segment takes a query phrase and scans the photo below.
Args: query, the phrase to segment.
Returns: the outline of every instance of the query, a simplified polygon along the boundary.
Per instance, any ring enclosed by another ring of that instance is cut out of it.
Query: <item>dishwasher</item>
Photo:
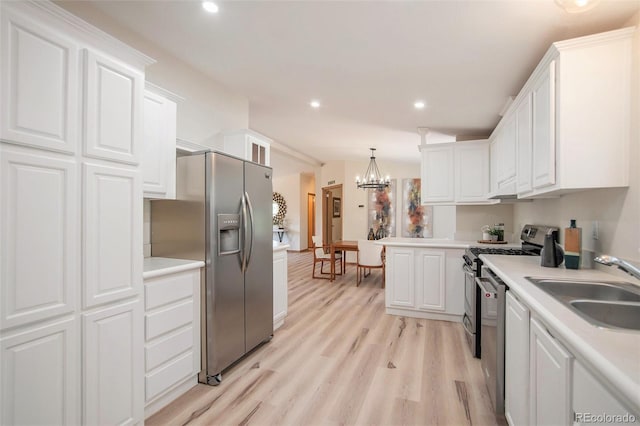
[[[505,320],[506,284],[487,267],[483,266],[481,276],[476,281],[480,291],[481,303],[480,311],[481,339],[481,366],[491,401],[497,416],[503,416],[505,407]]]

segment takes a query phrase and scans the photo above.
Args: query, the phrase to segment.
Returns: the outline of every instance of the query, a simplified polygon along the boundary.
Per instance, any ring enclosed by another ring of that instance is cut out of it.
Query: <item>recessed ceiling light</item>
[[[312,100],[310,103],[310,105],[311,107],[316,109],[320,107],[320,102],[316,100]]]
[[[417,109],[423,109],[425,107],[425,103],[422,101],[417,101],[414,103],[414,107]]]
[[[556,4],[562,8],[569,13],[578,13],[585,12],[589,10],[594,8],[598,4],[600,0],[555,0]]]
[[[210,1],[203,1],[202,4],[203,9],[210,13],[217,13],[219,10],[219,8],[214,2]]]

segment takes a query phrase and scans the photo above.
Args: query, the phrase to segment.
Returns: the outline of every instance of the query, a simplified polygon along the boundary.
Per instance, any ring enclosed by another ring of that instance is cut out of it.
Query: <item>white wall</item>
[[[310,243],[308,239],[308,194],[315,194],[315,178],[313,175],[304,173],[305,174],[300,174],[300,221],[299,244],[300,250],[304,250],[309,247]]]
[[[634,78],[632,114],[632,132],[630,158],[630,186],[626,188],[592,190],[566,195],[556,199],[537,200],[531,203],[514,205],[514,222],[517,227],[525,223],[540,223],[562,227],[568,227],[570,219],[577,219],[577,224],[583,228],[583,249],[591,250],[597,253],[609,253],[636,263],[640,262],[640,122],[640,49],[640,32],[636,32],[634,50]],[[599,226],[599,237],[597,241],[591,238],[592,224],[597,221]],[[640,26],[640,12],[624,26]],[[605,139],[601,143],[608,143]]]
[[[273,191],[281,194],[284,198],[287,205],[287,212],[285,216],[285,222],[286,233],[283,242],[290,243],[290,250],[300,250],[300,224],[301,220],[300,203],[300,178],[298,174],[273,178]],[[274,235],[274,240],[278,238]]]
[[[513,204],[496,204],[498,205],[476,206],[457,206],[456,211],[456,239],[472,241],[478,240],[482,238],[482,233],[480,229],[483,225],[493,225],[499,223],[504,223],[505,227],[505,240],[518,243],[521,227],[514,227],[513,216]]]

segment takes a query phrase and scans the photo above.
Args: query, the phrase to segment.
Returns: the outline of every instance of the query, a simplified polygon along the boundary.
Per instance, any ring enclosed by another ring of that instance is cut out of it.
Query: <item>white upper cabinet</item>
[[[532,90],[533,115],[532,136],[532,186],[537,189],[552,185],[556,183],[555,166],[556,155],[555,148],[555,61],[551,61],[548,66],[535,81]]]
[[[516,106],[516,137],[517,179],[516,190],[518,194],[526,193],[532,190],[532,94],[528,93]]]
[[[78,221],[78,197],[79,183],[75,164],[71,158],[59,155],[55,158],[9,151],[5,145],[0,150],[1,185],[0,190],[1,205],[0,218],[2,239],[0,253],[0,272],[2,309],[1,324],[2,329],[45,319],[75,310],[78,286],[79,256],[77,239],[79,235],[76,225]]]
[[[85,100],[85,155],[92,157],[132,164],[137,164],[139,160],[139,144],[142,134],[142,105],[144,86],[144,74],[139,71],[109,57],[87,49],[85,53],[85,77],[86,81]]]
[[[160,89],[153,85],[152,90],[146,90],[144,96],[143,145],[141,162],[143,178],[144,197],[149,198],[175,199],[176,159],[176,131],[177,105],[175,101],[161,94],[156,93]]]
[[[489,142],[485,140],[436,144],[426,144],[419,147],[421,151],[422,204],[486,204],[491,202],[488,200],[489,188]]]
[[[1,57],[1,92],[2,106],[1,110],[0,139],[50,150],[72,153],[76,150],[79,120],[78,111],[78,47],[73,41],[46,27],[14,11],[2,10]]]
[[[632,86],[632,47],[633,27],[555,43],[549,49],[519,94],[497,129],[509,129],[509,118],[515,116],[515,143],[508,148],[516,147],[517,166],[516,177],[518,197],[547,197],[590,188],[624,187],[629,185],[629,158],[631,126],[630,118]],[[511,169],[507,167],[504,174],[499,169],[504,166],[504,152],[511,158],[511,151],[503,151],[496,157],[498,180],[511,174]]]
[[[454,154],[455,154],[455,170],[454,174],[455,186],[455,201],[458,203],[484,203],[488,202],[487,196],[489,191],[489,146],[487,141],[474,141],[469,143],[456,143]]]
[[[505,123],[501,130],[498,140],[497,186],[498,195],[508,195],[515,194],[516,168],[516,116],[512,114],[505,118]]]
[[[221,135],[224,152],[228,153],[237,157],[263,165],[270,166],[270,148],[272,140],[258,133],[248,129],[238,131],[228,132]]]

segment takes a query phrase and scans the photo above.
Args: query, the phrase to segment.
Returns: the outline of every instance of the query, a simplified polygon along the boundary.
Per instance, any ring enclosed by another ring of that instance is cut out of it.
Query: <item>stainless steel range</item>
[[[478,246],[471,247],[465,250],[463,268],[465,275],[465,313],[463,317],[463,323],[468,344],[474,357],[481,358],[480,295],[480,290],[476,283],[476,278],[481,277],[482,262],[479,256],[483,254],[508,255],[518,255],[522,256],[539,255],[544,242],[544,235],[548,232],[555,232],[557,237],[558,228],[540,225],[534,225],[526,224],[521,231],[521,247],[506,247]]]
[[[470,335],[467,330],[467,339],[475,356],[481,358],[481,363],[488,391],[497,416],[502,416],[504,412],[504,369],[505,301],[507,286],[488,267],[484,266],[479,256],[483,254],[500,255],[517,255],[521,256],[540,255],[546,233],[552,234],[557,242],[559,228],[540,225],[525,225],[521,233],[521,248],[472,247],[466,250],[464,257],[467,276],[465,280],[465,292],[473,295],[474,299],[469,301],[469,307],[465,299],[465,317],[470,317],[471,332],[475,331],[475,335]],[[472,273],[474,284],[469,282]]]

